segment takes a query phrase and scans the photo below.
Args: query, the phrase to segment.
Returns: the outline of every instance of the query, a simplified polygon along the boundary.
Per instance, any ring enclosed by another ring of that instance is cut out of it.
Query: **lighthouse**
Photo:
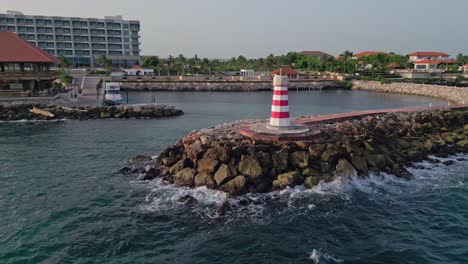
[[[280,75],[275,75],[273,79],[273,96],[271,110],[270,121],[269,125],[273,128],[277,127],[280,128],[286,128],[291,126],[291,122],[290,118],[289,109],[288,90],[289,84],[289,77]]]

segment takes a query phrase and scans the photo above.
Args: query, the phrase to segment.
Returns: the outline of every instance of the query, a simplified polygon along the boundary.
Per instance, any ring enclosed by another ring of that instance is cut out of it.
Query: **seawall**
[[[123,90],[127,89],[131,91],[241,91],[245,92],[264,91],[272,90],[272,86],[271,79],[267,81],[134,81],[128,82],[124,81],[120,83]],[[290,90],[317,90],[324,89],[341,88],[339,82],[335,81],[326,81],[322,80],[312,81],[311,80],[297,81],[292,80],[290,86]]]
[[[468,104],[468,88],[461,88],[445,86],[423,84],[407,83],[391,83],[383,84],[379,82],[373,81],[353,81],[353,89],[358,90],[365,90],[382,92],[389,93],[395,93],[413,95],[427,96],[432,97],[443,99],[451,102],[457,104]]]

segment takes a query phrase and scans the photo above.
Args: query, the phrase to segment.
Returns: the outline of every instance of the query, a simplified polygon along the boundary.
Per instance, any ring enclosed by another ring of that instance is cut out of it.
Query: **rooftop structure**
[[[72,65],[76,67],[83,66],[95,66],[98,57],[105,55],[112,59],[114,66],[128,67],[134,65],[139,61],[140,51],[140,22],[135,20],[123,20],[122,16],[108,16],[103,19],[91,18],[66,17],[50,16],[37,16],[25,15],[20,12],[8,10],[6,14],[0,14],[0,31],[9,31],[17,33],[20,37],[37,46],[54,56],[63,56],[69,59]]]
[[[52,81],[58,78],[58,73],[50,70],[51,65],[60,63],[58,59],[30,43],[22,39],[16,34],[9,32],[0,32],[0,43],[2,44],[0,50],[0,96],[18,96],[45,95],[51,92]]]
[[[296,79],[298,78],[300,73],[297,71],[289,67],[282,67],[273,71],[272,72],[273,75],[287,76],[291,79]]]
[[[386,54],[385,52],[379,51],[366,51],[358,53],[357,53],[353,55],[353,59],[356,59],[369,56],[379,54]]]
[[[307,57],[325,58],[329,57],[333,57],[333,56],[324,52],[320,51],[302,51],[301,54]]]
[[[407,55],[409,57],[409,61],[412,62],[414,62],[424,60],[449,60],[449,56],[451,55],[441,52],[425,52],[417,51],[419,52],[414,52]]]

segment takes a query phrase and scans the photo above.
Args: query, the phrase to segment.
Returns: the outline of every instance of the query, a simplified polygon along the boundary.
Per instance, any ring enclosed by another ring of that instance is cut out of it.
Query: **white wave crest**
[[[309,253],[309,259],[310,259],[315,263],[313,264],[326,263],[344,263],[342,259],[340,259],[328,254],[320,252],[319,250],[313,249],[313,251]]]

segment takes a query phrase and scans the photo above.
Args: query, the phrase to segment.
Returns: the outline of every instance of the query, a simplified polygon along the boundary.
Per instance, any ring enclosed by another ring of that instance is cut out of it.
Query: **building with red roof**
[[[291,79],[295,79],[299,78],[299,72],[289,67],[282,67],[273,71],[272,72],[273,75],[278,75],[287,76]]]
[[[462,67],[462,71],[465,73],[468,73],[468,64],[464,64]]]
[[[58,59],[32,44],[24,40],[14,33],[5,31],[0,33],[0,96],[23,96],[44,94],[51,93],[52,81],[58,78],[57,72],[51,72],[50,67],[61,62]]]
[[[413,61],[414,67],[414,69],[419,70],[433,70],[437,69],[439,65],[444,64],[455,64],[458,62],[454,60],[434,60],[424,59],[426,60],[422,60],[414,62]]]
[[[414,52],[407,55],[409,57],[409,61],[411,62],[415,62],[423,60],[449,60],[450,55],[442,52],[425,52],[417,51],[419,52]]]
[[[379,54],[386,54],[385,52],[379,51],[365,51],[363,52],[357,53],[353,55],[353,59],[358,59],[360,58],[369,56]]]
[[[321,59],[324,59],[329,57],[333,57],[333,56],[324,52],[320,51],[302,51],[301,54],[307,57],[313,57]]]
[[[143,68],[142,66],[138,65],[134,65],[129,69],[125,69],[124,72],[126,76],[139,76],[150,75],[154,75],[154,70],[152,69]]]

